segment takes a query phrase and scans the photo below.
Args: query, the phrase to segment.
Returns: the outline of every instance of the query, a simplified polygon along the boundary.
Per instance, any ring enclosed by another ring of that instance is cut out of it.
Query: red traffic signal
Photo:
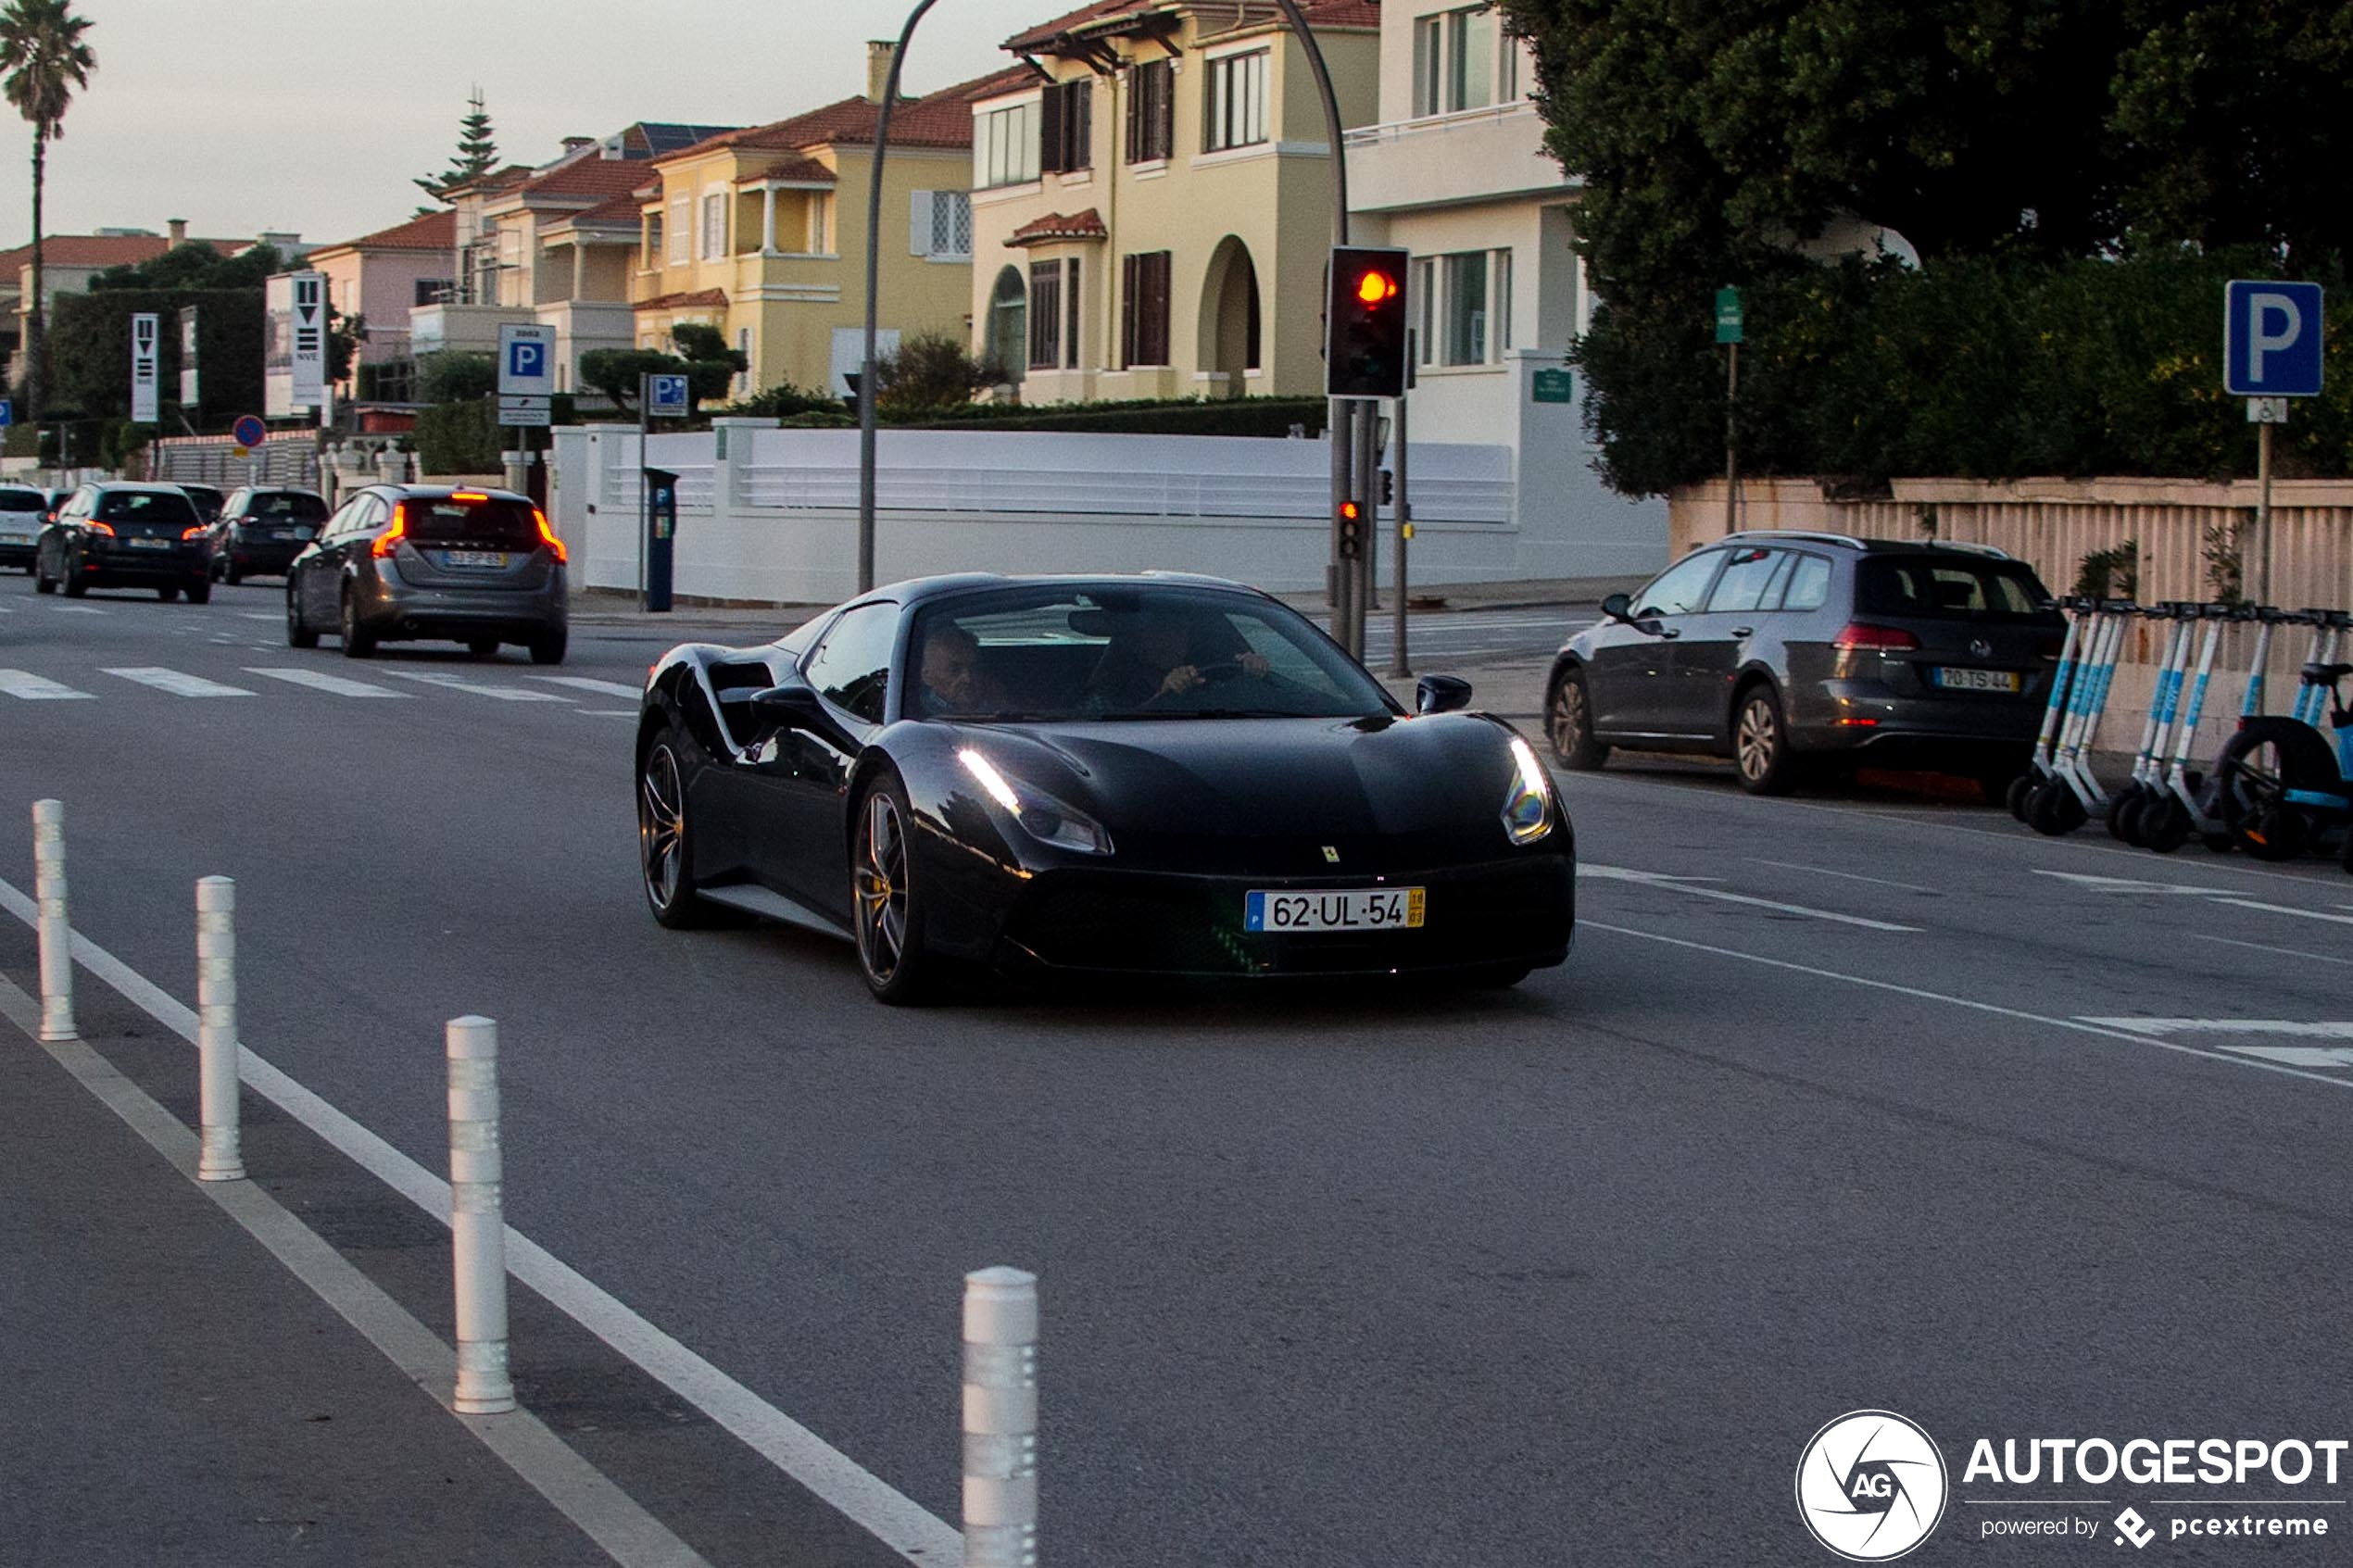
[[[1407,252],[1402,249],[1340,246],[1332,248],[1327,322],[1327,394],[1334,397],[1392,398],[1403,395],[1407,375],[1408,329]]]

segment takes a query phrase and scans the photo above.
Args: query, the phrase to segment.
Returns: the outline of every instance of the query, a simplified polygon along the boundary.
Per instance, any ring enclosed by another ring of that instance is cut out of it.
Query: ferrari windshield
[[[1302,717],[1354,718],[1396,711],[1378,684],[1302,617],[1277,602],[1250,594],[1157,583],[979,589],[924,608],[910,642],[907,717],[988,721]]]

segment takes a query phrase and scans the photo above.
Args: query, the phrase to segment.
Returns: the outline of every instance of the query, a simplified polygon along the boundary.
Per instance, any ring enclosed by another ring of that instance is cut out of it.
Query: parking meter
[[[676,497],[677,473],[647,466],[642,471],[645,496],[644,579],[643,609],[648,612],[670,612],[673,607],[673,558],[677,509]]]

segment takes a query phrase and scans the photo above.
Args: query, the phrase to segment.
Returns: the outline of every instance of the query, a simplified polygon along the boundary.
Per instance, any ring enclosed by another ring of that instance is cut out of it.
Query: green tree
[[[192,243],[170,249],[142,262],[106,269],[93,275],[87,291],[96,293],[121,290],[261,288],[266,278],[283,270],[283,259],[272,246],[254,245],[230,257],[208,244]]]
[[[640,375],[688,373],[688,362],[675,356],[650,349],[604,349],[590,351],[580,358],[580,378],[585,383],[604,395],[625,415],[636,413]]]
[[[2300,273],[2353,258],[2353,204],[2345,199],[2345,171],[2353,162],[2353,7],[2284,0],[2135,0],[2124,7],[2137,39],[2124,53],[2115,84],[2114,123],[2130,146],[2131,166],[2123,208],[2136,231],[2150,240],[2213,247],[2244,244],[2274,250],[2287,269]]]
[[[682,322],[673,325],[671,335],[674,348],[686,363],[691,407],[698,410],[702,403],[725,398],[736,376],[749,370],[748,356],[728,346],[720,330],[701,323]]]
[[[975,360],[961,336],[937,332],[916,332],[904,336],[896,351],[881,358],[876,366],[876,408],[896,416],[913,411],[951,408],[968,403],[976,392],[1003,381],[1002,373]]]
[[[31,302],[26,329],[25,415],[30,421],[39,420],[44,395],[44,333],[43,223],[46,144],[62,134],[62,122],[74,92],[85,88],[97,62],[94,53],[81,36],[94,24],[71,13],[69,0],[11,0],[0,14],[0,71],[6,71],[5,96],[33,127],[31,222]]]
[[[497,153],[493,130],[482,90],[476,85],[469,99],[469,110],[461,119],[457,147],[448,169],[439,176],[416,179],[413,182],[437,201],[446,199],[444,192],[486,174],[497,166]]]

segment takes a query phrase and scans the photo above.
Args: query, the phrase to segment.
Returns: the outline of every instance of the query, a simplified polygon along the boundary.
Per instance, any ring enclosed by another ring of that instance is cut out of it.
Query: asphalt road
[[[635,885],[627,716],[647,661],[694,627],[579,626],[561,671],[398,647],[368,663],[283,646],[271,585],[224,588],[202,609],[125,594],[62,603],[0,578],[0,804],[1,879],[31,887],[24,801],[67,801],[75,926],[177,998],[194,997],[190,883],[216,872],[239,879],[242,1028],[247,1046],[429,1170],[443,1169],[440,1023],[470,1010],[501,1021],[509,1222],[618,1299],[943,1520],[957,1518],[955,1298],[965,1269],[1010,1261],[1042,1276],[1045,1560],[1141,1567],[1831,1562],[1799,1528],[1791,1477],[1807,1437],[1844,1411],[1897,1410],[1937,1436],[1954,1473],[1949,1515],[1914,1562],[2045,1560],[2060,1544],[1980,1538],[2029,1496],[2188,1519],[2209,1499],[2298,1501],[2353,1531],[2353,1474],[2333,1487],[1992,1486],[1959,1474],[1975,1437],[2348,1436],[2342,1338],[2353,1051],[2353,883],[2324,863],[2282,868],[2034,837],[1997,811],[1886,790],[1758,802],[1706,767],[1630,765],[1564,779],[1585,864],[1574,956],[1507,994],[1167,994],[1007,1001],[911,1014],[870,1003],[846,948],[783,929],[673,935],[653,926]],[[889,1560],[673,1400],[666,1415],[572,1438],[713,1563]],[[525,1400],[598,1402],[585,1383],[635,1374],[526,1292],[514,1352]],[[1558,637],[1490,615],[1481,700],[1532,713],[1531,659]],[[429,1227],[408,1252],[359,1235],[338,1243],[443,1332]],[[93,1041],[170,1105],[192,1099],[190,1054],[152,1029]],[[296,1181],[417,1225],[328,1150],[291,1141]],[[0,974],[31,987],[31,934],[3,922]],[[2268,1561],[2335,1561],[2343,1542],[2291,1542]],[[532,1380],[558,1343],[573,1383]]]

